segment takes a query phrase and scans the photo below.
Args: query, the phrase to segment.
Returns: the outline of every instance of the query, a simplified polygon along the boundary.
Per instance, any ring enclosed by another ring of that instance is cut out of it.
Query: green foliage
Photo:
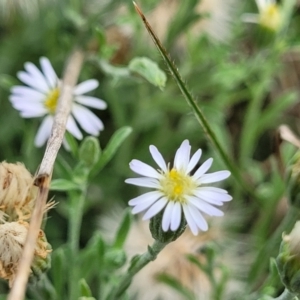
[[[62,146],[54,167],[49,196],[58,203],[47,214],[46,234],[53,247],[50,271],[35,285],[29,284],[26,299],[110,300],[117,290],[119,299],[139,299],[139,294],[134,298],[134,291],[126,292],[135,271],[156,257],[160,252],[146,239],[143,254],[134,248],[142,241],[133,241],[131,236],[138,224],[128,209],[120,209],[131,199],[138,196],[137,189],[124,184],[124,179],[132,176],[127,164],[135,158],[156,167],[149,154],[149,145],[156,145],[162,152],[168,164],[172,162],[174,151],[184,139],[189,139],[193,149],[203,148],[201,163],[211,156],[215,160],[210,172],[229,168],[233,176],[225,187],[234,199],[222,208],[226,214],[218,224],[209,218],[211,231],[200,233],[201,243],[195,238],[196,249],[190,250],[186,260],[210,282],[210,300],[245,300],[272,299],[280,295],[284,288],[272,258],[277,256],[283,232],[289,232],[299,217],[299,174],[290,172],[298,160],[297,148],[278,135],[278,127],[286,123],[299,137],[299,32],[299,10],[295,9],[296,0],[281,1],[284,21],[279,32],[263,32],[258,24],[248,24],[241,21],[244,12],[259,13],[254,0],[235,4],[235,10],[230,10],[226,1],[215,4],[223,14],[217,14],[206,8],[208,0],[169,1],[147,0],[142,3],[144,12],[162,43],[156,42],[163,57],[163,62],[130,1],[94,1],[65,0],[61,1],[37,1],[37,6],[27,7],[21,1],[1,2],[0,7],[5,13],[0,19],[0,94],[1,114],[0,158],[9,162],[22,161],[33,174],[40,164],[44,149],[34,147],[34,139],[41,119],[22,119],[9,101],[12,86],[23,84],[15,77],[27,61],[37,64],[41,56],[48,57],[60,79],[71,49],[78,45],[84,49],[86,58],[78,82],[95,77],[100,83],[93,95],[106,101],[108,108],[101,112],[91,109],[103,122],[105,128],[99,137],[86,136],[79,142],[67,131],[65,137],[68,151]],[[185,299],[198,299],[194,291],[183,284],[176,275],[158,271],[155,279]],[[234,244],[236,256],[233,262],[225,259],[228,238]],[[0,299],[6,299],[8,291],[7,283],[0,283]],[[160,217],[157,228],[159,236],[163,236]],[[231,293],[231,283],[239,288]],[[133,259],[127,252],[134,247]],[[238,271],[231,270],[233,264]],[[182,236],[175,243],[181,243]],[[170,74],[165,73],[166,65]],[[33,271],[40,275],[38,268]]]

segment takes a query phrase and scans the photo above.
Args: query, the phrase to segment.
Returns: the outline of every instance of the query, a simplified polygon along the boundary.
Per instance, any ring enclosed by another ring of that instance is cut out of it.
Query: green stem
[[[251,195],[257,200],[257,196],[249,185],[249,183],[246,183],[243,178],[235,164],[231,160],[222,147],[215,134],[209,124],[200,108],[198,106],[187,86],[182,79],[178,69],[172,61],[167,52],[164,48],[145,17],[137,5],[134,3],[136,9],[138,13],[144,22],[145,26],[153,40],[171,73],[172,74],[187,102],[191,107],[197,119],[210,140],[217,151],[221,157],[227,167],[232,173],[235,178],[244,189]]]
[[[74,192],[70,192],[71,205],[69,213],[69,226],[68,231],[70,256],[69,257],[69,299],[78,299],[79,295],[79,283],[78,285],[80,274],[80,269],[77,263],[77,259],[79,251],[79,247],[80,231],[82,221],[83,211],[86,193],[86,187],[84,187],[80,194]]]
[[[113,287],[113,289],[107,299],[108,300],[113,300],[120,299],[120,297],[124,292],[127,289],[136,273],[137,273],[146,265],[150,262],[156,259],[157,256],[160,252],[168,243],[162,243],[158,241],[155,241],[152,247],[148,247],[148,251],[141,255],[137,257],[134,257],[127,271],[122,277],[117,287]]]

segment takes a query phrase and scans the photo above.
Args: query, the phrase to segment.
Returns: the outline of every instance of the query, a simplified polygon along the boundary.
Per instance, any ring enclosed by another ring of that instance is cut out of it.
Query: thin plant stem
[[[178,69],[172,61],[167,52],[154,32],[141,10],[134,1],[133,3],[137,12],[141,18],[145,26],[154,42],[167,65],[170,71],[177,83],[188,104],[190,105],[198,121],[214,147],[217,151],[225,164],[242,187],[251,195],[257,200],[258,197],[248,183],[245,182],[240,172],[236,166],[229,157],[221,145],[216,136],[205,117],[202,111],[198,106],[196,102],[191,93],[182,79]]]
[[[154,245],[153,243],[152,247],[148,247],[148,251],[141,255],[137,257],[134,257],[132,262],[126,273],[123,275],[117,287],[114,287],[107,298],[107,300],[113,300],[120,299],[120,297],[125,291],[127,289],[131,282],[133,277],[145,266],[150,262],[155,260],[157,256],[161,251],[168,243],[162,243],[156,240],[155,239]]]

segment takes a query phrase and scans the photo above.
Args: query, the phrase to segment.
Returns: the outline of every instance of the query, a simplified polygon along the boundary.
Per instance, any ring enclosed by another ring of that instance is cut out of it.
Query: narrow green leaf
[[[123,127],[119,129],[114,133],[105,149],[104,149],[102,154],[95,166],[93,168],[91,172],[91,176],[93,176],[99,172],[113,157],[118,149],[126,138],[127,138],[132,131],[133,130],[129,127]]]
[[[190,300],[194,300],[196,299],[193,293],[188,289],[182,286],[182,284],[175,278],[174,277],[167,274],[158,274],[156,277],[157,280],[166,284],[183,296],[185,297],[184,299]]]
[[[113,247],[117,248],[122,249],[123,246],[126,239],[131,226],[132,216],[131,212],[128,209],[126,210],[117,232],[113,246]]]
[[[162,71],[157,64],[148,58],[144,57],[136,57],[130,61],[128,68],[132,72],[139,74],[152,84],[162,89],[165,87],[166,82],[167,78],[165,72]]]
[[[50,190],[63,191],[67,191],[76,190],[80,190],[80,186],[77,184],[71,181],[64,179],[56,179],[51,182]]]
[[[53,275],[52,274],[53,281],[53,285],[56,291],[57,295],[60,295],[62,299],[63,297],[63,288],[65,284],[67,277],[64,275],[66,271],[66,264],[67,260],[66,257],[65,250],[61,248],[57,248],[53,253],[51,258],[52,260],[51,264],[52,264],[50,271]]]
[[[65,135],[65,139],[69,148],[70,148],[70,151],[73,156],[74,157],[76,158],[78,154],[78,143],[74,137],[68,132],[66,132]]]
[[[86,281],[83,277],[82,280],[81,278],[79,282],[80,288],[80,296],[88,297],[92,297],[92,293],[91,290]]]

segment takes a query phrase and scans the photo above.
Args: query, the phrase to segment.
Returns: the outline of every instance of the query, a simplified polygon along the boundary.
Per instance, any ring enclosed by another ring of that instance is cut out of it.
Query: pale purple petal
[[[24,64],[25,68],[25,69],[34,81],[38,82],[40,90],[46,93],[47,92],[51,89],[47,82],[45,77],[41,72],[33,63],[29,62],[28,62]]]
[[[43,93],[47,94],[50,90],[49,88],[45,89],[43,83],[42,85],[41,81],[36,78],[32,77],[27,73],[23,71],[19,71],[17,74],[17,76],[22,82],[35,89]]]
[[[53,122],[53,118],[51,115],[47,115],[43,120],[40,126],[36,135],[34,143],[36,147],[40,147],[43,146],[50,136],[50,135],[52,128]]]
[[[203,216],[197,209],[197,208],[191,205],[187,205],[188,209],[193,219],[197,225],[197,227],[203,231],[207,231],[208,227],[208,226],[207,222]]]
[[[189,210],[187,205],[183,204],[183,209],[186,221],[187,221],[189,227],[194,235],[197,235],[199,231],[198,228],[198,227],[191,214]]]
[[[200,149],[195,152],[195,153],[192,157],[188,164],[187,168],[186,173],[187,174],[193,170],[196,165],[199,161],[202,153],[202,150]]]
[[[211,191],[206,190],[200,187],[201,188],[196,189],[194,192],[197,196],[198,197],[208,202],[215,200],[223,202],[227,202],[232,200],[232,196],[226,193],[222,193]]]
[[[196,180],[201,177],[201,176],[207,172],[207,171],[211,166],[213,162],[213,160],[214,159],[210,158],[204,162],[198,169],[192,177]]]
[[[186,196],[186,197],[191,204],[196,207],[203,212],[211,216],[222,216],[225,214],[220,210],[218,209],[206,202],[198,198],[191,196]]]
[[[184,140],[180,147],[179,148],[176,152],[174,160],[174,168],[178,170],[186,170],[188,165],[191,147],[188,140]]]
[[[161,192],[157,191],[153,191],[146,193],[139,196],[130,200],[128,203],[130,206],[134,206],[140,203],[140,202],[147,201],[147,199],[151,199],[155,198],[156,200],[163,196],[163,194]]]
[[[135,159],[131,161],[129,165],[131,170],[136,173],[144,176],[156,178],[156,179],[160,179],[162,176],[162,175],[158,173],[155,169],[148,165],[138,160]]]
[[[70,115],[69,115],[66,126],[66,129],[76,138],[80,140],[81,140],[83,136],[75,122],[72,116]]]
[[[149,208],[145,214],[142,219],[145,220],[146,220],[150,219],[157,214],[164,208],[168,201],[168,199],[164,197],[163,197],[156,202]]]
[[[102,110],[107,108],[107,106],[106,102],[98,98],[90,96],[84,96],[80,95],[82,96],[76,96],[75,99],[76,102],[81,104],[87,106],[98,109]]]
[[[97,88],[99,85],[98,81],[94,79],[89,79],[79,84],[74,88],[73,93],[73,94],[77,96],[80,95],[84,94],[93,90]]]
[[[151,197],[145,196],[143,200],[139,203],[132,209],[132,213],[135,214],[139,213],[147,209],[157,201],[159,201],[159,197],[158,199],[155,195],[155,197]]]
[[[167,167],[165,161],[162,156],[161,154],[155,146],[151,145],[149,148],[150,152],[152,156],[152,157],[157,164],[161,169],[162,171],[167,172]]]
[[[175,204],[173,208],[172,213],[170,229],[173,231],[177,230],[180,224],[181,220],[181,204],[179,202],[175,202]]]
[[[154,178],[128,178],[130,179],[126,179],[125,182],[126,183],[138,186],[153,188],[155,188],[159,189],[161,187],[158,181],[153,179]]]
[[[96,136],[98,136],[100,131],[104,128],[102,121],[93,113],[88,109],[80,105],[74,104],[73,103],[72,109],[72,113],[74,116],[76,120],[85,131],[90,134]]]
[[[202,177],[198,179],[197,183],[201,184],[205,184],[209,183],[218,182],[223,180],[229,177],[231,173],[229,171],[225,170],[224,171],[220,171],[208,174],[203,175]]]
[[[40,64],[43,72],[47,80],[49,86],[53,89],[57,87],[58,83],[58,79],[56,74],[48,58],[44,57],[41,57],[40,60]]]
[[[167,205],[164,212],[162,222],[162,228],[165,232],[169,230],[171,221],[173,208],[174,206],[174,202],[172,201],[170,201]]]
[[[18,99],[22,99],[24,101],[44,101],[46,97],[46,95],[29,87],[23,86],[13,86],[11,90],[12,95],[10,98],[14,97],[18,97]]]
[[[220,188],[207,186],[203,186],[202,188],[201,186],[201,190],[205,191],[209,191],[223,194],[228,194],[228,191],[225,190]]]

